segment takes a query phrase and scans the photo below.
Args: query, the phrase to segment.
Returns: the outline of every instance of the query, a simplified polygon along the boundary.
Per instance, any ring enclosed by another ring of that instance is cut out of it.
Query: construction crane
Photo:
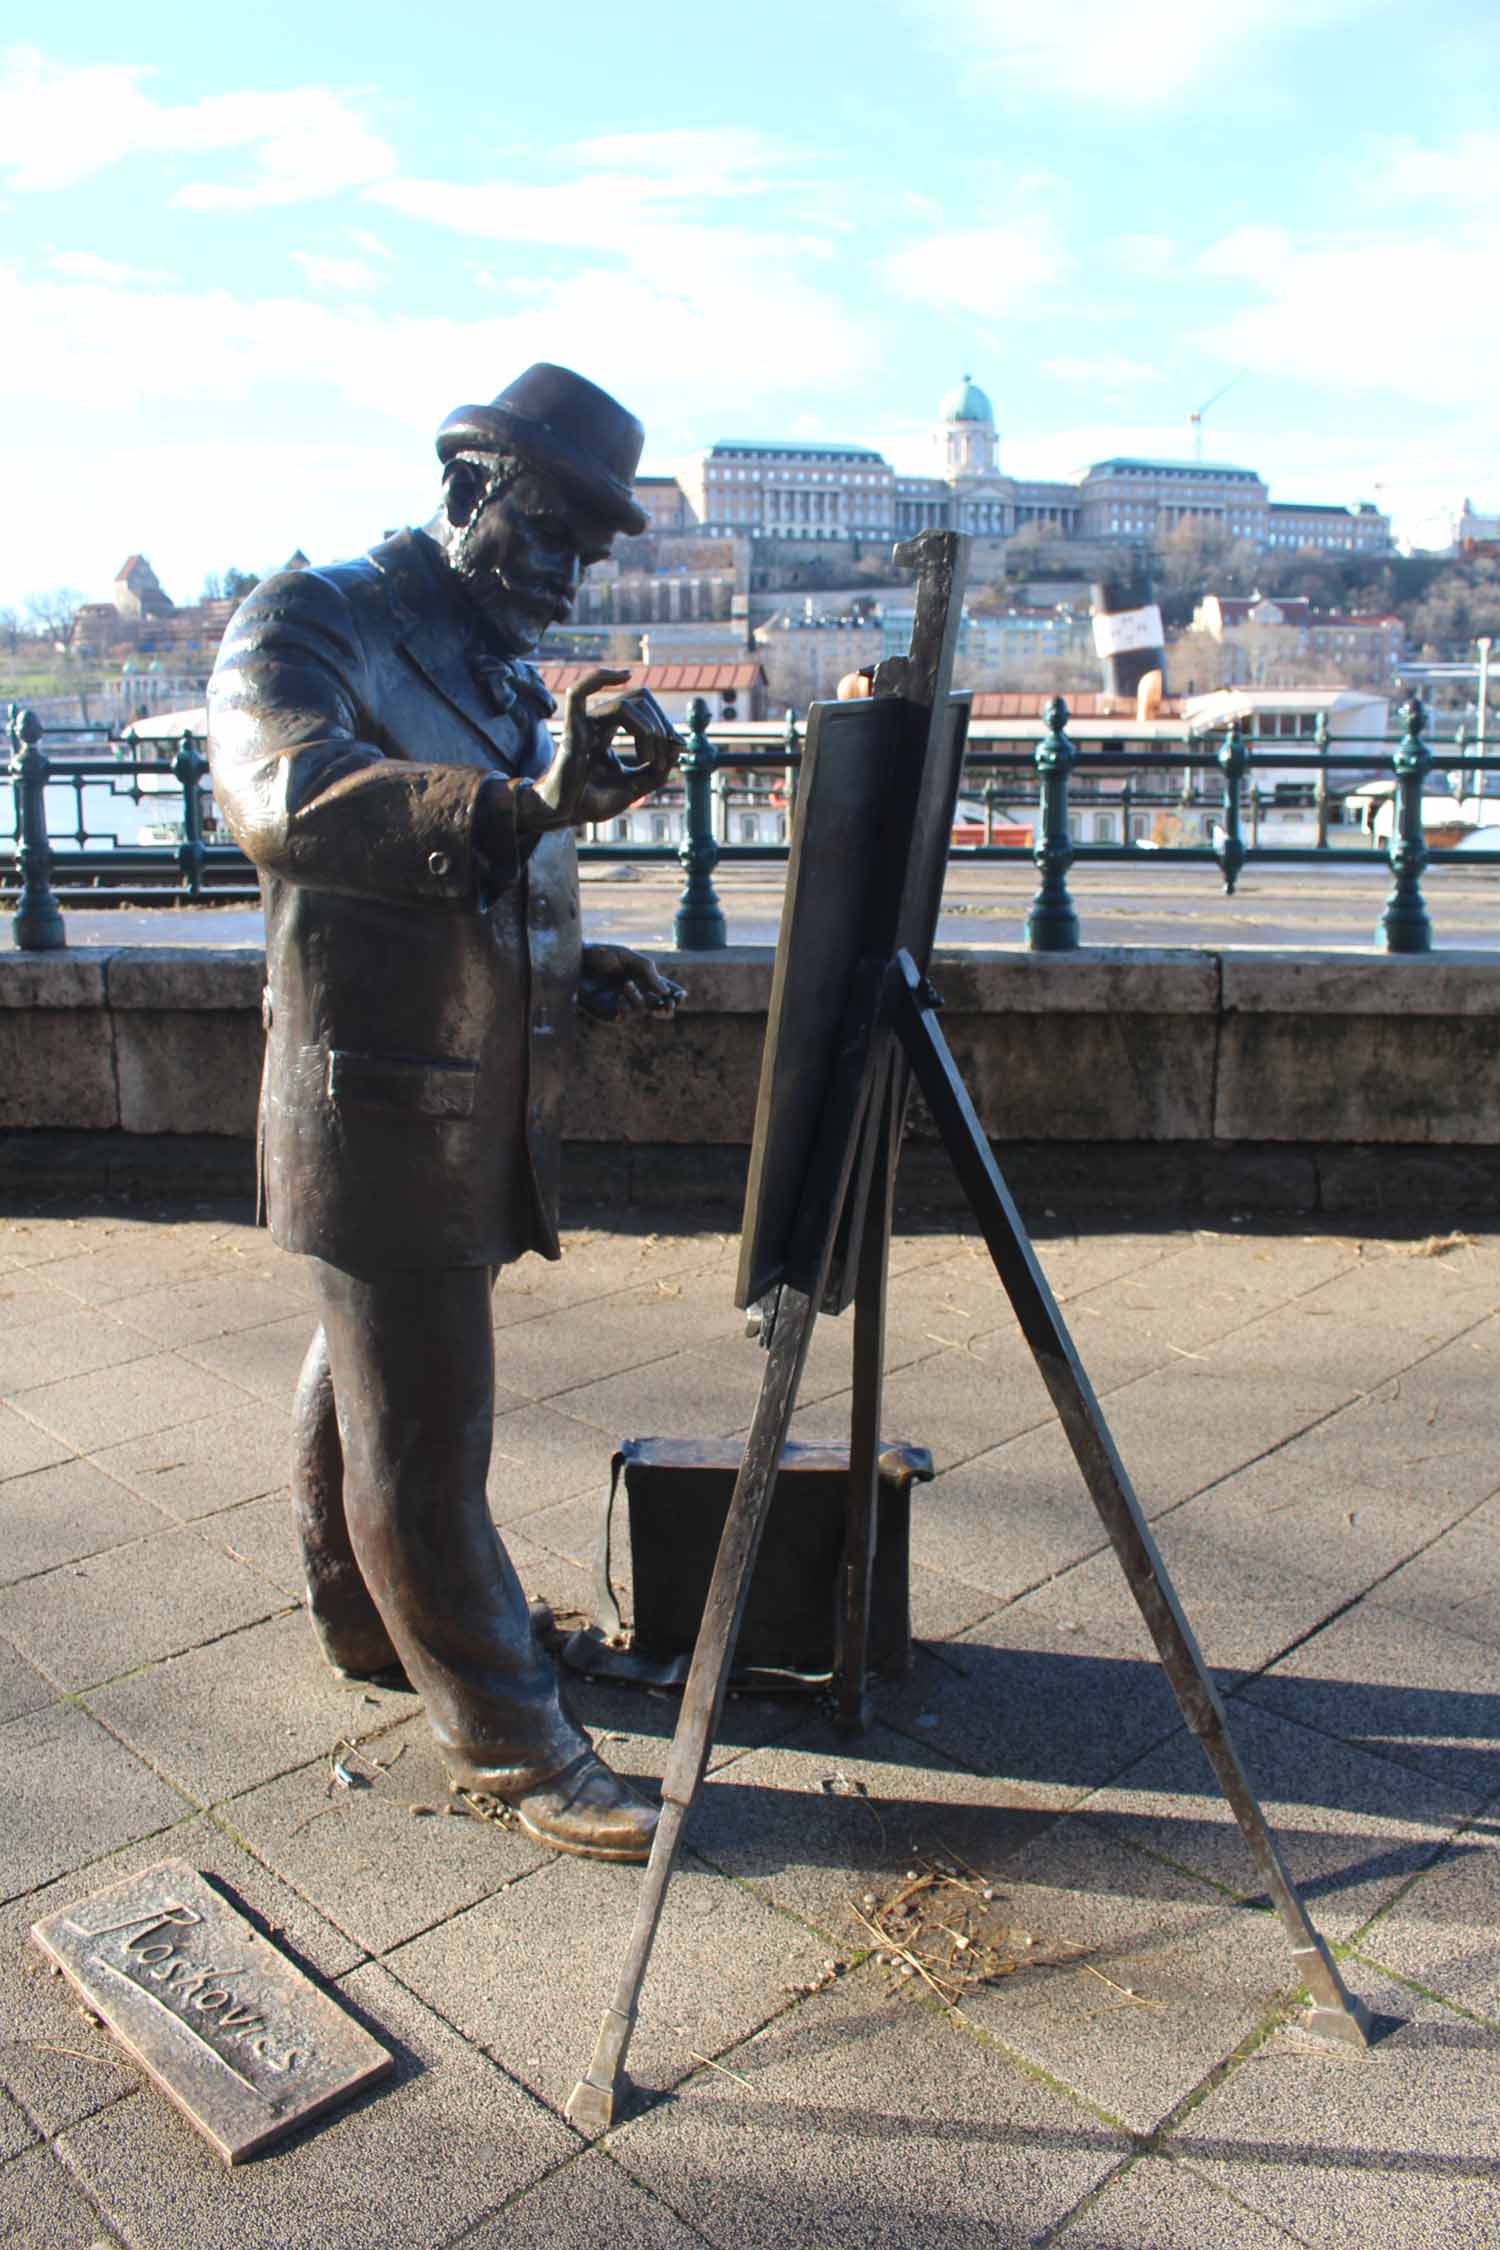
[[[1194,433],[1194,461],[1202,463],[1202,425],[1205,414],[1229,392],[1248,370],[1242,368],[1197,409],[1189,412],[1187,419]]]

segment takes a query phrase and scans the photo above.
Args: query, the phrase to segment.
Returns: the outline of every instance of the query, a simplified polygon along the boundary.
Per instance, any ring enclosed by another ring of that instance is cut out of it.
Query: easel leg
[[[905,1069],[896,1056],[890,1056],[872,1107],[871,1122],[877,1133],[870,1190],[861,1239],[854,1308],[851,1428],[843,1593],[844,1597],[836,1701],[836,1724],[847,1733],[861,1732],[868,1721],[867,1677],[873,1560],[876,1543],[887,1277],[893,1196],[893,1106],[904,1093]]]
[[[575,2087],[564,2112],[581,2131],[600,2132],[612,2122],[629,2086],[626,2063],[642,1987],[685,1819],[697,1792],[717,1728],[739,1628],[818,1308],[823,1301],[840,1215],[874,1082],[871,1042],[880,1001],[881,964],[875,959],[862,968],[850,1008],[838,1071],[815,1147],[793,1235],[789,1264],[806,1285],[783,1282],[751,1430],[727,1514],[662,1787],[663,1804],[627,1954],[586,2075]]]
[[[1369,2011],[1347,1989],[1287,1870],[1231,1739],[1224,1708],[1180,1605],[1098,1405],[927,999],[921,979],[908,956],[898,955],[888,987],[893,1024],[949,1153],[1133,1594],[1152,1635],[1186,1723],[1200,1741],[1290,1938],[1295,1963],[1315,2003],[1309,2027],[1326,2036],[1364,2047],[1369,2037]]]

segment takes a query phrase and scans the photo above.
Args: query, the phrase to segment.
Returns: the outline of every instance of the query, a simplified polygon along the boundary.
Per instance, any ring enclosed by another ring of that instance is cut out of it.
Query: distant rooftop
[[[870,447],[820,441],[795,441],[775,439],[753,439],[735,438],[716,441],[709,449],[712,454],[721,454],[729,451],[797,455],[833,456],[852,459],[879,461],[884,457]]]
[[[1261,481],[1258,472],[1239,465],[1210,461],[1191,461],[1170,457],[1141,457],[1115,456],[1091,464],[1089,474],[1095,474],[1110,470],[1137,469],[1155,472],[1174,471],[1197,475],[1224,475],[1249,479],[1257,483]]]

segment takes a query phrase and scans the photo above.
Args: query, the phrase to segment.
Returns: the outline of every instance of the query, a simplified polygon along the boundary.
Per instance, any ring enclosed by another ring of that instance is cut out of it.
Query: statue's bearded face
[[[613,533],[609,525],[589,515],[559,481],[525,464],[503,466],[451,540],[450,561],[508,653],[524,656],[536,648],[548,626],[569,618],[584,569],[608,555]]]

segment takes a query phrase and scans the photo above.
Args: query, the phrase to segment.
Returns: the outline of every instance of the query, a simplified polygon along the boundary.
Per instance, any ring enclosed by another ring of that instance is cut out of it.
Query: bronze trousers
[[[313,1259],[322,1319],[302,1369],[294,1412],[293,1504],[305,1560],[309,1609],[330,1663],[363,1674],[400,1663],[420,1696],[452,1778],[467,1787],[514,1796],[557,1773],[588,1746],[588,1739],[562,1708],[555,1665],[535,1639],[525,1596],[488,1511],[486,1480],[492,1441],[494,1376],[488,1268],[401,1270],[370,1281]]]

